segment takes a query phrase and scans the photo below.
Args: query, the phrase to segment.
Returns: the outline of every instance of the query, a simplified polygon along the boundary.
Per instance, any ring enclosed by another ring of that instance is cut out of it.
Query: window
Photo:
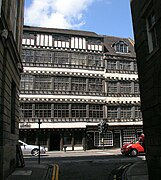
[[[100,79],[89,79],[89,92],[102,92],[102,80]]]
[[[134,62],[134,71],[137,72],[138,71],[137,66],[137,62]]]
[[[51,117],[51,104],[35,104],[35,117],[43,118],[46,117]]]
[[[131,107],[121,107],[121,119],[124,119],[131,118]]]
[[[52,77],[39,76],[41,75],[35,77],[35,89],[39,90],[44,89],[45,90],[46,89],[50,90],[51,88],[52,83],[51,78]]]
[[[53,55],[53,63],[56,64],[69,64],[69,53],[61,52],[54,52]]]
[[[69,78],[67,77],[54,77],[53,81],[54,85],[54,90],[57,91],[69,91]]]
[[[124,41],[120,41],[112,45],[114,48],[116,52],[123,53],[128,53],[128,46]]]
[[[86,91],[86,79],[84,78],[72,78],[71,85],[71,90],[74,91],[84,91],[82,92]]]
[[[28,63],[33,63],[34,61],[34,51],[32,50],[24,49],[26,50],[22,50],[22,58],[23,62]]]
[[[116,70],[116,61],[108,61],[107,64],[107,69],[110,70]]]
[[[78,118],[82,117],[86,117],[86,105],[84,104],[72,104],[71,107],[71,111],[72,115],[71,113],[72,117],[77,117]]]
[[[15,105],[16,101],[16,85],[14,81],[12,81],[11,88],[11,133],[15,134],[13,133],[15,133],[15,129],[16,117],[16,113],[15,115],[16,111],[16,103]]]
[[[136,106],[135,109],[135,118],[142,118],[142,114],[139,106]]]
[[[150,54],[157,46],[157,41],[156,30],[155,25],[156,21],[155,20],[155,15],[153,10],[148,16],[146,21],[147,31],[148,40],[149,52]]]
[[[111,106],[112,107],[108,107],[107,114],[107,118],[110,119],[117,119],[117,115],[118,111],[117,112],[117,107]]]
[[[131,82],[120,82],[120,93],[131,93],[132,87],[131,86]]]
[[[135,131],[134,129],[130,129],[128,130],[123,130],[123,145],[131,142],[134,140],[135,140],[136,136]]]
[[[74,65],[86,65],[87,63],[86,54],[81,53],[77,54],[79,53],[71,53],[71,64]]]
[[[63,117],[61,118],[65,117],[69,117],[69,105],[67,104],[54,104],[54,117]]]
[[[90,54],[87,56],[88,62],[88,66],[100,67],[102,63],[102,56],[100,55],[96,55]]]
[[[117,87],[117,82],[109,82],[108,85],[108,93],[117,93],[118,92]]]
[[[31,75],[25,74],[27,75],[21,75],[20,88],[22,90],[33,90],[33,76]]]
[[[135,93],[139,94],[140,92],[139,87],[139,83],[136,83],[135,81],[134,86],[134,93]]]
[[[20,117],[23,118],[27,118],[32,117],[32,104],[26,103],[25,104],[23,103],[21,104],[20,105]]]
[[[38,63],[51,63],[51,52],[49,51],[44,51],[40,50],[42,51],[35,51],[35,62]]]
[[[94,118],[103,118],[103,105],[89,105],[89,117]]]
[[[131,69],[131,62],[121,61],[120,62],[120,70],[130,71]]]
[[[106,131],[108,132],[103,134],[103,135],[98,132],[95,132],[94,135],[95,135],[94,140],[94,145],[97,146],[103,146],[103,143],[102,138],[104,138],[104,146],[113,146],[113,133],[110,131]]]

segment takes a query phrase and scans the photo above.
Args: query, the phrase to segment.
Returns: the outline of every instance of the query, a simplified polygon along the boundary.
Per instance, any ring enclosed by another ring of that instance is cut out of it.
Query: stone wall
[[[137,57],[139,81],[140,83],[141,107],[143,114],[143,124],[145,136],[146,150],[146,158],[148,163],[149,179],[156,179],[161,180],[161,170],[160,172],[161,166],[161,10],[160,12],[161,6],[161,0],[155,0],[151,1],[151,0],[131,0],[131,6],[133,22],[134,29],[136,56]],[[147,19],[153,13],[154,15],[153,20],[155,25],[151,28],[155,29],[157,44],[155,48],[150,52],[149,44],[150,42],[148,32],[150,32]]]

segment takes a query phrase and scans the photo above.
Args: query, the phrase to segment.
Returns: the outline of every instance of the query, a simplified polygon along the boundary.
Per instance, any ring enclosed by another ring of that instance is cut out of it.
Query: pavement
[[[21,168],[16,168],[15,171],[5,180],[58,180],[59,178],[59,167],[55,164],[40,164],[33,162],[31,163],[29,163],[25,164],[25,166]],[[122,174],[122,180],[148,180],[148,176],[147,165],[146,160],[142,160],[135,163],[134,163],[126,168]],[[68,156],[73,155],[75,151],[69,152],[64,153],[66,152],[59,151],[61,152],[56,152],[57,156],[61,157],[64,156]],[[90,151],[86,151],[87,153],[88,154],[100,151],[98,150],[92,150]],[[108,150],[109,154],[113,154],[113,150]],[[120,151],[119,149],[115,149],[116,153],[120,153]],[[49,154],[53,152],[48,152]]]
[[[144,161],[140,161],[133,164],[125,170],[124,174],[124,178],[122,179],[127,180],[148,180],[148,173],[146,160],[142,160]]]

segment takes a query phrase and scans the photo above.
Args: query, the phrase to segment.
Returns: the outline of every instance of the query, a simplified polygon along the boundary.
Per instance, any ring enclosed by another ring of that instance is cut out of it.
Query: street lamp
[[[38,160],[38,164],[40,164],[40,124],[42,124],[42,121],[41,123],[40,119],[38,119],[38,143],[39,149]]]

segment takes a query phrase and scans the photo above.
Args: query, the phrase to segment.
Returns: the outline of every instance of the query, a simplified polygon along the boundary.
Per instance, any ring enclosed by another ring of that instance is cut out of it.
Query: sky
[[[131,15],[130,4],[130,0],[42,0],[25,0],[25,14],[24,21],[25,25],[53,28],[69,29],[91,31],[101,35],[114,36],[127,38],[129,37],[133,39],[133,32]]]

